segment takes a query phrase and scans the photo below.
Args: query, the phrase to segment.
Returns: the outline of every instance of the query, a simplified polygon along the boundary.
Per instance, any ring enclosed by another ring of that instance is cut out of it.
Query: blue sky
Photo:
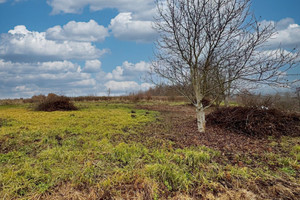
[[[153,43],[157,35],[151,27],[151,23],[155,10],[153,0],[71,0],[67,1],[57,0],[0,0],[0,98],[9,98],[30,97],[37,94],[45,94],[53,92],[71,96],[88,95],[106,95],[109,87],[113,94],[117,95],[139,90],[144,90],[152,86],[144,78],[150,67],[150,61],[153,57],[154,47]],[[300,0],[253,0],[252,9],[259,20],[280,24],[279,36],[271,43],[285,45],[294,44],[300,46]],[[300,73],[299,67],[292,73]]]

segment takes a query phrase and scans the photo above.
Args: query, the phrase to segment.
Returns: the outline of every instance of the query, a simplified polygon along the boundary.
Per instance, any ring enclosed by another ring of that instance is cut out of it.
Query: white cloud
[[[90,10],[93,11],[97,11],[102,10],[106,8],[112,8],[116,9],[120,12],[132,12],[134,13],[134,17],[140,19],[152,19],[154,15],[155,10],[155,6],[154,1],[144,0],[88,0],[70,0],[66,1],[58,0],[47,0],[47,3],[53,8],[52,13],[53,14],[64,13],[79,13],[87,6],[89,6]]]
[[[7,0],[0,0],[0,4],[3,3],[7,2],[5,1]]]
[[[146,62],[142,61],[138,63],[134,64],[127,61],[126,60],[123,64],[124,68],[127,70],[135,72],[148,72],[150,70],[151,64]]]
[[[26,88],[26,86],[24,85],[20,86],[16,86],[15,88],[15,91],[24,91]]]
[[[46,32],[36,32],[27,30],[25,26],[21,25],[9,31],[8,34],[2,34],[0,44],[0,58],[4,58],[6,60],[27,62],[40,61],[66,60],[70,59],[83,60],[90,60],[99,58],[102,55],[108,51],[106,50],[101,50],[96,48],[95,46],[88,42],[84,42],[64,41],[59,42],[45,39]]]
[[[88,79],[84,80],[81,80],[70,83],[70,85],[76,87],[80,86],[81,87],[86,87],[84,86],[89,87],[91,87],[96,85],[96,81],[93,79]]]
[[[85,73],[80,70],[80,66],[71,62],[67,61],[44,62],[30,63],[22,63],[7,61],[9,62],[0,59],[0,84],[1,94],[0,98],[11,97],[29,97],[35,94],[44,93],[42,94],[53,92],[59,93],[63,92],[68,95],[78,95],[89,94],[89,91],[94,91],[97,83],[91,74]]]
[[[133,20],[132,15],[132,13],[121,13],[118,15],[113,19],[112,19],[109,27],[111,30],[114,36],[115,37],[121,40],[125,40],[141,42],[153,42],[157,36],[157,32],[153,29],[152,25],[152,21],[147,21]]]
[[[89,73],[93,73],[100,72],[101,70],[101,63],[102,65],[101,61],[97,60],[89,60],[85,62],[85,66],[83,70],[83,72]]]
[[[12,30],[10,30],[7,32],[13,35],[17,34],[21,35],[25,35],[30,33],[30,31],[28,31],[26,27],[24,25],[20,25],[18,26],[14,26],[16,27]]]
[[[292,58],[292,57],[296,57],[296,60],[294,61],[300,62],[299,57],[297,59],[297,53],[292,52],[284,49],[275,49],[271,50],[267,50],[259,51],[255,51],[255,53],[259,58],[270,57],[274,59],[280,59],[283,55],[287,57],[288,57],[288,56]]]
[[[283,48],[292,48],[299,47],[300,45],[300,25],[296,24],[294,20],[290,18],[286,18],[279,21],[280,22],[268,21],[264,21],[261,23],[263,26],[270,23],[276,27],[276,33],[267,43],[268,47],[271,48],[277,48],[280,46]]]
[[[277,30],[283,30],[287,28],[292,24],[296,24],[295,23],[294,19],[290,18],[285,18],[283,19],[276,23],[277,22],[273,22]]]
[[[61,61],[47,62],[27,63],[20,63],[16,62],[16,63],[9,61],[5,61],[0,59],[0,72],[4,73],[5,72],[11,74],[17,75],[30,74],[47,74],[45,73],[53,74],[71,72],[80,72],[80,66],[69,61]]]
[[[102,82],[106,89],[105,90],[106,92],[109,88],[111,90],[112,94],[123,95],[124,95],[124,93],[136,92],[142,90],[144,91],[154,86],[152,84],[144,82],[145,81],[141,80],[141,76],[144,76],[150,69],[151,64],[143,61],[134,64],[127,61],[124,61],[121,66],[117,66],[112,72],[106,74],[102,72],[99,73],[97,78],[98,82]]]
[[[108,30],[104,27],[100,25],[95,21],[93,20],[88,21],[90,22],[79,22],[71,21],[62,27],[60,26],[55,26],[51,28],[49,28],[46,32],[46,39],[53,40],[75,41],[84,42],[101,42],[105,40],[105,38],[109,36]]]
[[[116,69],[115,69],[110,73],[107,74],[106,77],[108,79],[123,80],[124,79],[123,74],[124,70],[121,66],[117,66]]]
[[[105,86],[108,90],[109,89],[114,92],[121,92],[125,93],[134,92],[142,90],[146,90],[153,86],[151,84],[147,83],[138,84],[137,82],[133,81],[110,81],[105,84]]]
[[[33,62],[30,63],[6,61],[0,58],[0,98],[7,98],[30,97],[37,94],[46,94],[52,92],[72,96],[88,95],[93,94],[102,95],[106,95],[109,87],[113,95],[122,95],[126,93],[139,91],[140,90],[146,90],[153,85],[142,82],[139,78],[140,75],[147,72],[149,64],[143,61],[134,64],[127,61],[123,62],[122,66],[118,66],[111,72],[107,74],[101,70],[101,62],[98,60],[86,60],[84,68],[77,64],[69,61]],[[107,77],[111,74],[111,78]]]
[[[150,63],[149,63],[142,61],[138,63],[134,64],[127,61],[123,62],[122,66],[117,66],[112,72],[107,74],[106,77],[107,79],[114,80],[119,80],[117,81],[124,80],[131,80],[139,78],[149,72],[151,66]]]

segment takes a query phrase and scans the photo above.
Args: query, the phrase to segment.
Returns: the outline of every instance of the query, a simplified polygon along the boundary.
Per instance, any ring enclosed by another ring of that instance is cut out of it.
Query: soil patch
[[[206,131],[205,133],[199,133],[197,127],[195,108],[190,106],[178,106],[158,105],[153,106],[139,106],[139,108],[158,111],[161,112],[162,117],[160,120],[161,123],[154,123],[149,126],[149,133],[145,134],[150,134],[155,137],[159,137],[170,140],[174,142],[176,147],[182,148],[190,146],[194,146],[203,145],[220,151],[226,154],[239,153],[255,153],[264,152],[269,150],[268,143],[269,142],[267,138],[262,138],[250,137],[247,135],[237,134],[233,131],[224,129],[220,127],[212,125],[211,123],[207,124]],[[212,110],[208,110],[207,114],[213,111]]]

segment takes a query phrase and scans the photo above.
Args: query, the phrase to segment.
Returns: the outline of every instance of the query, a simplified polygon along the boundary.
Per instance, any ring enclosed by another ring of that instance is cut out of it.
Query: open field
[[[75,104],[80,110],[74,111],[36,112],[32,110],[32,104],[10,105],[0,106],[0,199],[7,199],[223,199],[300,199],[300,136],[266,137],[258,138],[235,133],[209,124],[205,134],[198,133],[194,114],[194,108],[183,103],[172,103],[144,102],[136,104],[102,101],[104,102],[80,102]]]

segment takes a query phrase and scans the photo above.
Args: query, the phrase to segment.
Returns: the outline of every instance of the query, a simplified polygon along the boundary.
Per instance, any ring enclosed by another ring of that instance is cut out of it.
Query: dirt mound
[[[239,133],[254,136],[280,136],[284,135],[295,136],[299,136],[300,134],[299,125],[300,127],[300,116],[295,114],[289,114],[273,109],[250,108],[244,107],[230,107],[228,108],[222,108],[209,114],[207,117],[207,124],[220,127]]]
[[[37,105],[36,110],[39,111],[49,111],[47,112],[56,111],[63,111],[78,110],[70,100],[68,97],[55,95],[56,94],[49,94],[46,99]]]

